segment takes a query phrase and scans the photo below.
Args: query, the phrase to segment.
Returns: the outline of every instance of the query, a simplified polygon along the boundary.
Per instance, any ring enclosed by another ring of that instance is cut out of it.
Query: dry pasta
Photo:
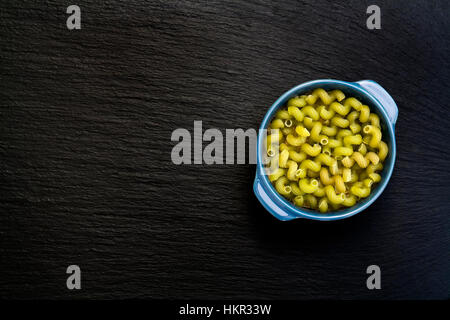
[[[288,100],[286,107],[277,111],[269,126],[269,133],[266,140],[268,157],[271,157],[271,164],[277,164],[278,168],[270,173],[269,178],[277,192],[297,206],[312,209],[324,213],[355,205],[358,201],[369,196],[374,186],[382,180],[381,172],[383,164],[389,153],[389,147],[383,139],[379,116],[371,112],[370,107],[354,97],[348,97],[340,90],[327,91],[318,87],[309,94],[294,97]]]

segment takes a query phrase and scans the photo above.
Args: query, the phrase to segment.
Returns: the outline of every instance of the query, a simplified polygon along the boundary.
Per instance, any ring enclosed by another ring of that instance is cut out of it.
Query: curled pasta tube
[[[322,151],[323,149],[323,154],[330,156],[331,156],[332,152],[331,154],[331,149],[329,145],[325,145],[324,147],[323,145]]]
[[[289,158],[289,152],[288,150],[284,150],[280,153],[279,158],[279,166],[283,168],[285,168],[287,167],[287,163]]]
[[[309,116],[305,116],[303,121],[303,125],[308,129],[311,130],[313,126],[315,121],[310,117]]]
[[[338,90],[332,90],[332,91],[328,93],[328,92],[321,88],[317,88],[309,95],[308,95],[306,99],[307,103],[314,104],[317,100],[318,98],[322,99],[320,100],[327,105],[337,99],[338,101],[342,101],[345,97],[344,93],[342,91]]]
[[[347,98],[344,102],[344,106],[349,106],[353,108],[357,111],[360,111],[362,104],[359,100],[353,97],[349,97],[351,98]]]
[[[302,161],[300,165],[300,168],[306,171],[307,169],[311,170],[315,172],[319,172],[321,168],[321,164],[313,161],[309,159],[305,159],[307,160]]]
[[[358,124],[354,122],[351,122],[349,126],[349,127],[353,134],[355,134],[361,131],[361,126]]]
[[[380,163],[379,163],[376,165],[371,164],[367,167],[366,171],[369,176],[372,173],[376,173],[374,172],[379,171],[383,169],[383,165]]]
[[[313,193],[318,189],[319,185],[318,181],[315,179],[307,180],[309,179],[304,178],[299,181],[299,187],[301,190],[302,191],[306,193]]]
[[[345,195],[344,193],[338,194],[335,193],[335,190],[333,186],[329,185],[328,184],[325,188],[325,191],[328,199],[330,203],[339,204],[341,204],[345,199]]]
[[[350,147],[336,147],[334,150],[334,155],[337,156],[349,156],[353,154],[353,149]]]
[[[279,129],[284,128],[284,123],[282,119],[277,119],[273,120],[270,126],[271,129]]]
[[[332,136],[335,136],[337,133],[337,127],[335,126],[322,126],[321,134],[322,133],[328,137]]]
[[[378,115],[374,113],[370,113],[369,118],[368,120],[370,121],[372,126],[377,127],[379,128],[380,126],[380,121]]]
[[[339,102],[343,100],[344,98],[345,100],[345,94],[340,90],[334,89],[336,90],[332,90],[329,94],[331,94],[329,95],[335,97]]]
[[[370,187],[365,187],[363,184],[363,182],[357,182],[350,188],[350,192],[354,195],[361,198],[364,198],[369,196],[371,191]]]
[[[335,162],[330,166],[329,167],[330,173],[333,175],[339,174],[339,169],[337,161]]]
[[[374,181],[372,180],[373,179],[367,178],[363,180],[363,184],[364,186],[369,188],[373,185]]]
[[[325,120],[329,120],[335,115],[335,111],[331,109],[329,111],[324,105],[317,107],[317,110],[321,118]]]
[[[293,123],[292,124],[292,120],[289,119],[284,121],[286,122],[285,127],[286,128],[281,129],[281,130],[284,135],[288,135],[294,133],[294,129],[291,127]]]
[[[349,168],[343,168],[342,173],[343,181],[346,182],[350,182],[351,180],[351,169]]]
[[[343,138],[343,142],[345,146],[358,145],[360,145],[362,142],[362,136],[358,134],[356,135],[350,135],[346,136]]]
[[[288,112],[287,110],[278,110],[275,115],[275,118],[278,118],[283,120],[290,119],[291,117]]]
[[[304,205],[305,200],[304,199],[303,195],[300,195],[296,196],[293,200],[294,204],[298,206],[303,207]]]
[[[349,168],[351,168],[353,166],[355,161],[351,158],[349,156],[345,156],[341,161],[344,167]]]
[[[318,205],[319,211],[322,213],[326,213],[328,210],[328,202],[327,198],[321,198]]]
[[[313,106],[305,106],[307,107],[303,107],[301,111],[302,111],[303,114],[308,116],[312,119],[316,121],[319,120],[320,117],[318,112],[317,112]]]
[[[290,185],[291,186],[293,195],[297,196],[302,195],[304,195],[304,193],[299,187],[297,182],[291,182]]]
[[[334,177],[330,177],[329,173],[327,169],[328,168],[322,167],[320,170],[320,181],[321,181],[323,185],[330,185],[334,183]]]
[[[296,97],[289,99],[287,104],[289,108],[289,106],[302,107],[306,105],[306,102],[304,98],[296,96]]]
[[[350,122],[346,119],[338,116],[336,116],[331,119],[331,123],[336,126],[341,128],[345,128],[349,126]]]
[[[351,136],[352,134],[351,130],[346,129],[342,129],[337,133],[336,138],[338,139],[342,139],[347,136]]]
[[[319,186],[317,190],[313,193],[313,195],[320,198],[320,197],[324,197],[325,195],[325,191],[324,187],[320,185],[320,181],[319,184]]]
[[[361,153],[357,152],[354,152],[352,155],[352,159],[355,160],[359,167],[364,168],[365,168],[371,163],[375,165],[377,165],[379,162],[379,158],[377,154],[373,152],[371,152],[367,153],[364,157]]]
[[[373,180],[376,183],[380,181],[381,181],[381,176],[379,174],[375,173],[372,173],[368,174],[369,178]]]
[[[294,135],[290,134],[288,136],[287,134],[286,140],[290,145],[294,146],[298,146],[302,145],[305,141],[306,140],[305,137],[295,137]]]
[[[302,125],[297,125],[295,129],[296,132],[299,136],[306,137],[310,136],[310,132]]]
[[[294,150],[290,150],[289,153],[289,158],[296,162],[301,162],[307,158],[307,157],[306,153],[302,152],[299,153]]]
[[[302,151],[308,155],[314,157],[320,154],[321,150],[321,146],[319,144],[315,144],[312,146],[309,144],[305,143],[301,145],[301,151]]]
[[[303,121],[304,117],[304,115],[300,109],[296,106],[290,106],[289,105],[288,110],[289,115],[293,116],[297,121]]]
[[[281,177],[285,175],[286,171],[286,170],[282,168],[278,168],[277,170],[268,176],[269,180],[270,181],[272,182],[277,180]]]
[[[351,123],[355,122],[358,119],[359,115],[358,111],[354,111],[350,112],[347,116],[347,120]]]
[[[363,142],[359,147],[357,151],[361,153],[362,155],[366,155],[367,152],[367,148],[365,144]]]
[[[350,194],[351,195],[347,195],[346,194],[345,199],[342,204],[345,206],[350,207],[354,205],[355,205],[357,199],[356,198],[354,195]]]
[[[317,198],[311,194],[305,194],[304,197],[305,203],[312,209],[316,209],[317,207]]]
[[[366,122],[369,120],[370,112],[370,108],[366,105],[364,105],[361,107],[359,119],[361,123],[365,123]]]
[[[377,148],[380,143],[382,136],[381,130],[377,127],[371,125],[367,125],[363,128],[363,132],[372,136],[369,142],[369,146],[373,148]]]
[[[287,150],[289,151],[294,150],[294,147],[286,144],[285,143],[281,143],[279,147],[279,149],[280,151]]]
[[[380,161],[384,161],[388,154],[389,150],[389,149],[387,145],[384,141],[380,141],[380,142],[378,146],[379,149],[378,156],[380,160]]]
[[[286,175],[288,179],[294,181],[298,180],[298,178],[296,174],[297,169],[298,171],[298,166],[297,162],[290,160],[288,160],[287,163],[288,170]]]
[[[348,114],[351,108],[351,106],[349,105],[343,105],[337,102],[333,102],[332,104],[331,102],[330,108],[342,116],[344,116]]]
[[[346,187],[342,176],[340,175],[335,175],[334,177],[335,183],[336,192],[337,190],[340,193],[345,193],[346,191]]]
[[[328,166],[332,166],[336,161],[337,160],[328,155],[324,153],[321,153],[316,156],[315,161],[319,163],[324,164]]]
[[[372,164],[376,165],[378,164],[380,159],[378,155],[376,153],[372,152],[368,152],[365,156],[365,158],[366,160],[371,162]]]
[[[291,194],[292,190],[291,186],[288,184],[289,182],[288,178],[284,176],[281,176],[275,183],[275,189],[281,194],[287,196]]]
[[[328,142],[327,146],[332,149],[335,148],[342,146],[342,141],[339,139],[329,139]]]

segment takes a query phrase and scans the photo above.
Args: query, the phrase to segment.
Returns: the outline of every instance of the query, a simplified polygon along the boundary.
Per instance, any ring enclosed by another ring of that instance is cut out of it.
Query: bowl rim
[[[396,152],[395,125],[389,119],[388,113],[379,100],[356,82],[350,82],[332,79],[319,79],[302,83],[292,88],[285,92],[274,102],[265,115],[259,129],[257,144],[257,177],[262,184],[262,187],[268,192],[270,197],[275,198],[277,203],[283,204],[284,208],[279,208],[284,211],[288,210],[290,215],[300,218],[305,218],[322,221],[329,221],[338,220],[350,217],[364,210],[372,204],[382,193],[386,187],[392,175],[396,159]],[[351,88],[359,93],[369,100],[375,107],[378,113],[382,115],[383,121],[387,129],[392,150],[390,150],[392,161],[390,166],[385,173],[385,177],[379,185],[376,192],[370,195],[367,202],[337,211],[324,214],[316,211],[298,207],[288,201],[277,192],[264,173],[264,169],[262,162],[261,148],[263,141],[263,130],[267,128],[270,120],[277,109],[281,107],[287,99],[294,95],[311,90],[313,86],[318,87],[324,84],[328,86],[334,84]],[[368,81],[376,82],[372,80]]]

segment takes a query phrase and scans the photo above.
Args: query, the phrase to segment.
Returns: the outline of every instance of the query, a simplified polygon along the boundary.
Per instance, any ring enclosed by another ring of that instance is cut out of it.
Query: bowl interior
[[[287,209],[292,213],[305,217],[318,220],[333,220],[348,217],[362,211],[375,201],[385,188],[390,177],[394,166],[396,150],[394,133],[393,128],[389,121],[388,115],[378,100],[371,95],[356,83],[347,82],[335,80],[317,80],[300,85],[288,91],[279,98],[272,106],[266,115],[260,129],[267,129],[277,110],[284,106],[289,99],[297,95],[305,94],[310,92],[316,88],[322,88],[328,90],[338,89],[344,92],[347,97],[352,96],[359,100],[370,107],[371,113],[375,113],[379,116],[383,139],[389,145],[389,153],[383,164],[384,167],[381,173],[382,179],[372,190],[370,196],[361,200],[354,206],[326,213],[321,213],[317,211],[298,207],[288,201],[276,191],[265,174],[262,178],[268,185],[269,192]],[[258,161],[259,170],[264,170],[260,159],[262,150],[259,146],[262,142],[262,138],[258,143]]]

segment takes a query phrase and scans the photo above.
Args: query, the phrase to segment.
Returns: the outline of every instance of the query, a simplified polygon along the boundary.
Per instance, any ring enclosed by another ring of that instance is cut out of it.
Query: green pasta
[[[311,209],[324,213],[355,205],[362,199],[368,197],[375,185],[383,179],[380,173],[383,168],[383,163],[389,153],[389,147],[383,140],[379,117],[360,101],[354,97],[348,97],[340,90],[327,91],[319,87],[310,93],[289,99],[286,106],[277,111],[269,126],[269,133],[266,139],[267,153],[271,159],[270,164],[279,166],[268,176],[276,191],[297,206]]]

